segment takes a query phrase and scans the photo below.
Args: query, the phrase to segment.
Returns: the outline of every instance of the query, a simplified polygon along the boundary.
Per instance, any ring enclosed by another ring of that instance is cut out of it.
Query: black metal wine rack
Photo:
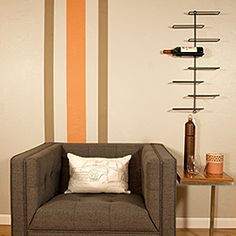
[[[193,56],[193,65],[192,67],[188,67],[187,70],[193,70],[193,80],[176,80],[172,81],[172,83],[177,84],[188,84],[193,86],[193,94],[190,94],[186,96],[193,99],[193,103],[192,107],[176,107],[172,108],[172,111],[186,111],[196,113],[203,110],[205,109],[202,107],[197,107],[197,99],[204,99],[215,98],[221,95],[217,94],[197,94],[197,85],[204,83],[204,81],[202,80],[197,80],[197,71],[200,70],[204,71],[205,70],[216,70],[221,68],[219,67],[197,67],[197,56]],[[197,42],[202,42],[200,43],[209,42],[217,42],[221,40],[218,38],[198,38],[197,35],[197,29],[202,29],[206,26],[202,24],[197,24],[197,15],[219,15],[221,11],[199,11],[195,10],[193,11],[189,11],[188,14],[189,15],[193,16],[193,24],[173,25],[172,28],[175,29],[193,29],[193,38],[188,39],[188,42],[192,42],[194,43],[194,47],[197,47]]]

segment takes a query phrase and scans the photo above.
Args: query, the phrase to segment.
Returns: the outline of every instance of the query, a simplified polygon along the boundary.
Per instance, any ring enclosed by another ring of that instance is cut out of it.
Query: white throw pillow
[[[68,152],[67,156],[69,160],[70,174],[70,178],[68,188],[64,193],[131,193],[128,189],[128,165],[131,158],[131,154],[126,156],[118,158],[112,158],[90,157],[82,157],[69,153]]]

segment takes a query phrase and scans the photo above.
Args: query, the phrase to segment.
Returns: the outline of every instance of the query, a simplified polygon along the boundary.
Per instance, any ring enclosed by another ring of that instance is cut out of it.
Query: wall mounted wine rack
[[[172,81],[172,83],[177,84],[185,84],[192,85],[193,87],[193,94],[190,94],[185,97],[192,98],[193,102],[192,106],[190,107],[176,107],[172,108],[172,111],[185,111],[195,113],[196,113],[205,109],[202,107],[197,107],[197,99],[213,99],[220,96],[219,94],[198,94],[197,91],[197,85],[204,83],[204,81],[202,80],[197,80],[197,71],[202,70],[200,71],[209,70],[217,70],[221,68],[219,67],[198,67],[197,64],[197,56],[193,56],[193,66],[187,68],[187,70],[193,70],[193,80],[176,80]],[[219,15],[221,11],[201,11],[193,10],[195,11],[190,11],[189,10],[188,15],[193,16],[193,24],[176,24],[171,27],[174,29],[193,29],[193,38],[188,39],[188,42],[192,42],[194,43],[194,47],[197,47],[198,42],[202,43],[207,42],[218,42],[221,40],[218,38],[198,38],[197,35],[197,29],[202,29],[206,26],[202,24],[197,24],[197,16],[205,15]]]

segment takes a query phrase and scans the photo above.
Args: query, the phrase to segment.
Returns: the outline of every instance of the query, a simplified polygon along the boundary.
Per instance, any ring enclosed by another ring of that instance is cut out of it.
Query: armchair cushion
[[[93,158],[86,157],[82,157],[75,155],[69,152],[67,155],[69,159],[70,173],[70,178],[69,182],[68,189],[65,193],[127,193],[131,193],[128,190],[128,166],[131,155],[126,156],[117,158],[109,158],[91,157]]]
[[[97,231],[113,231],[134,232],[156,232],[155,226],[150,220],[150,218],[146,209],[141,195],[133,194],[128,195],[126,194],[60,194],[39,208],[36,213],[30,226],[30,230],[57,230],[64,231],[68,230],[73,231],[73,230],[80,231],[86,230]]]
[[[61,174],[59,186],[59,193],[63,193],[67,190],[70,176],[69,175],[69,161],[67,157],[67,153],[72,153],[76,155],[90,157],[105,157],[114,158],[129,155],[133,155],[129,163],[129,172],[128,170],[129,178],[129,188],[132,193],[142,194],[141,179],[141,155],[143,144],[118,144],[120,145],[110,143],[109,145],[105,144],[95,144],[88,143],[84,144],[70,143],[62,143],[62,161]]]

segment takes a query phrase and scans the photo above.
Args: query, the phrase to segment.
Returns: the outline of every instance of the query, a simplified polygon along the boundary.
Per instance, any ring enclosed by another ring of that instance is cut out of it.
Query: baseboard
[[[210,222],[209,218],[182,218],[178,217],[176,220],[176,227],[179,228],[208,228],[210,223]],[[236,228],[236,218],[216,218],[215,221],[215,228]],[[10,225],[11,223],[11,216],[7,214],[0,214],[0,225]]]
[[[11,223],[11,216],[8,214],[0,214],[0,225],[10,225]]]
[[[176,227],[179,228],[209,228],[210,223],[210,219],[208,218],[177,218],[176,221]],[[215,228],[236,228],[236,218],[215,218]]]

